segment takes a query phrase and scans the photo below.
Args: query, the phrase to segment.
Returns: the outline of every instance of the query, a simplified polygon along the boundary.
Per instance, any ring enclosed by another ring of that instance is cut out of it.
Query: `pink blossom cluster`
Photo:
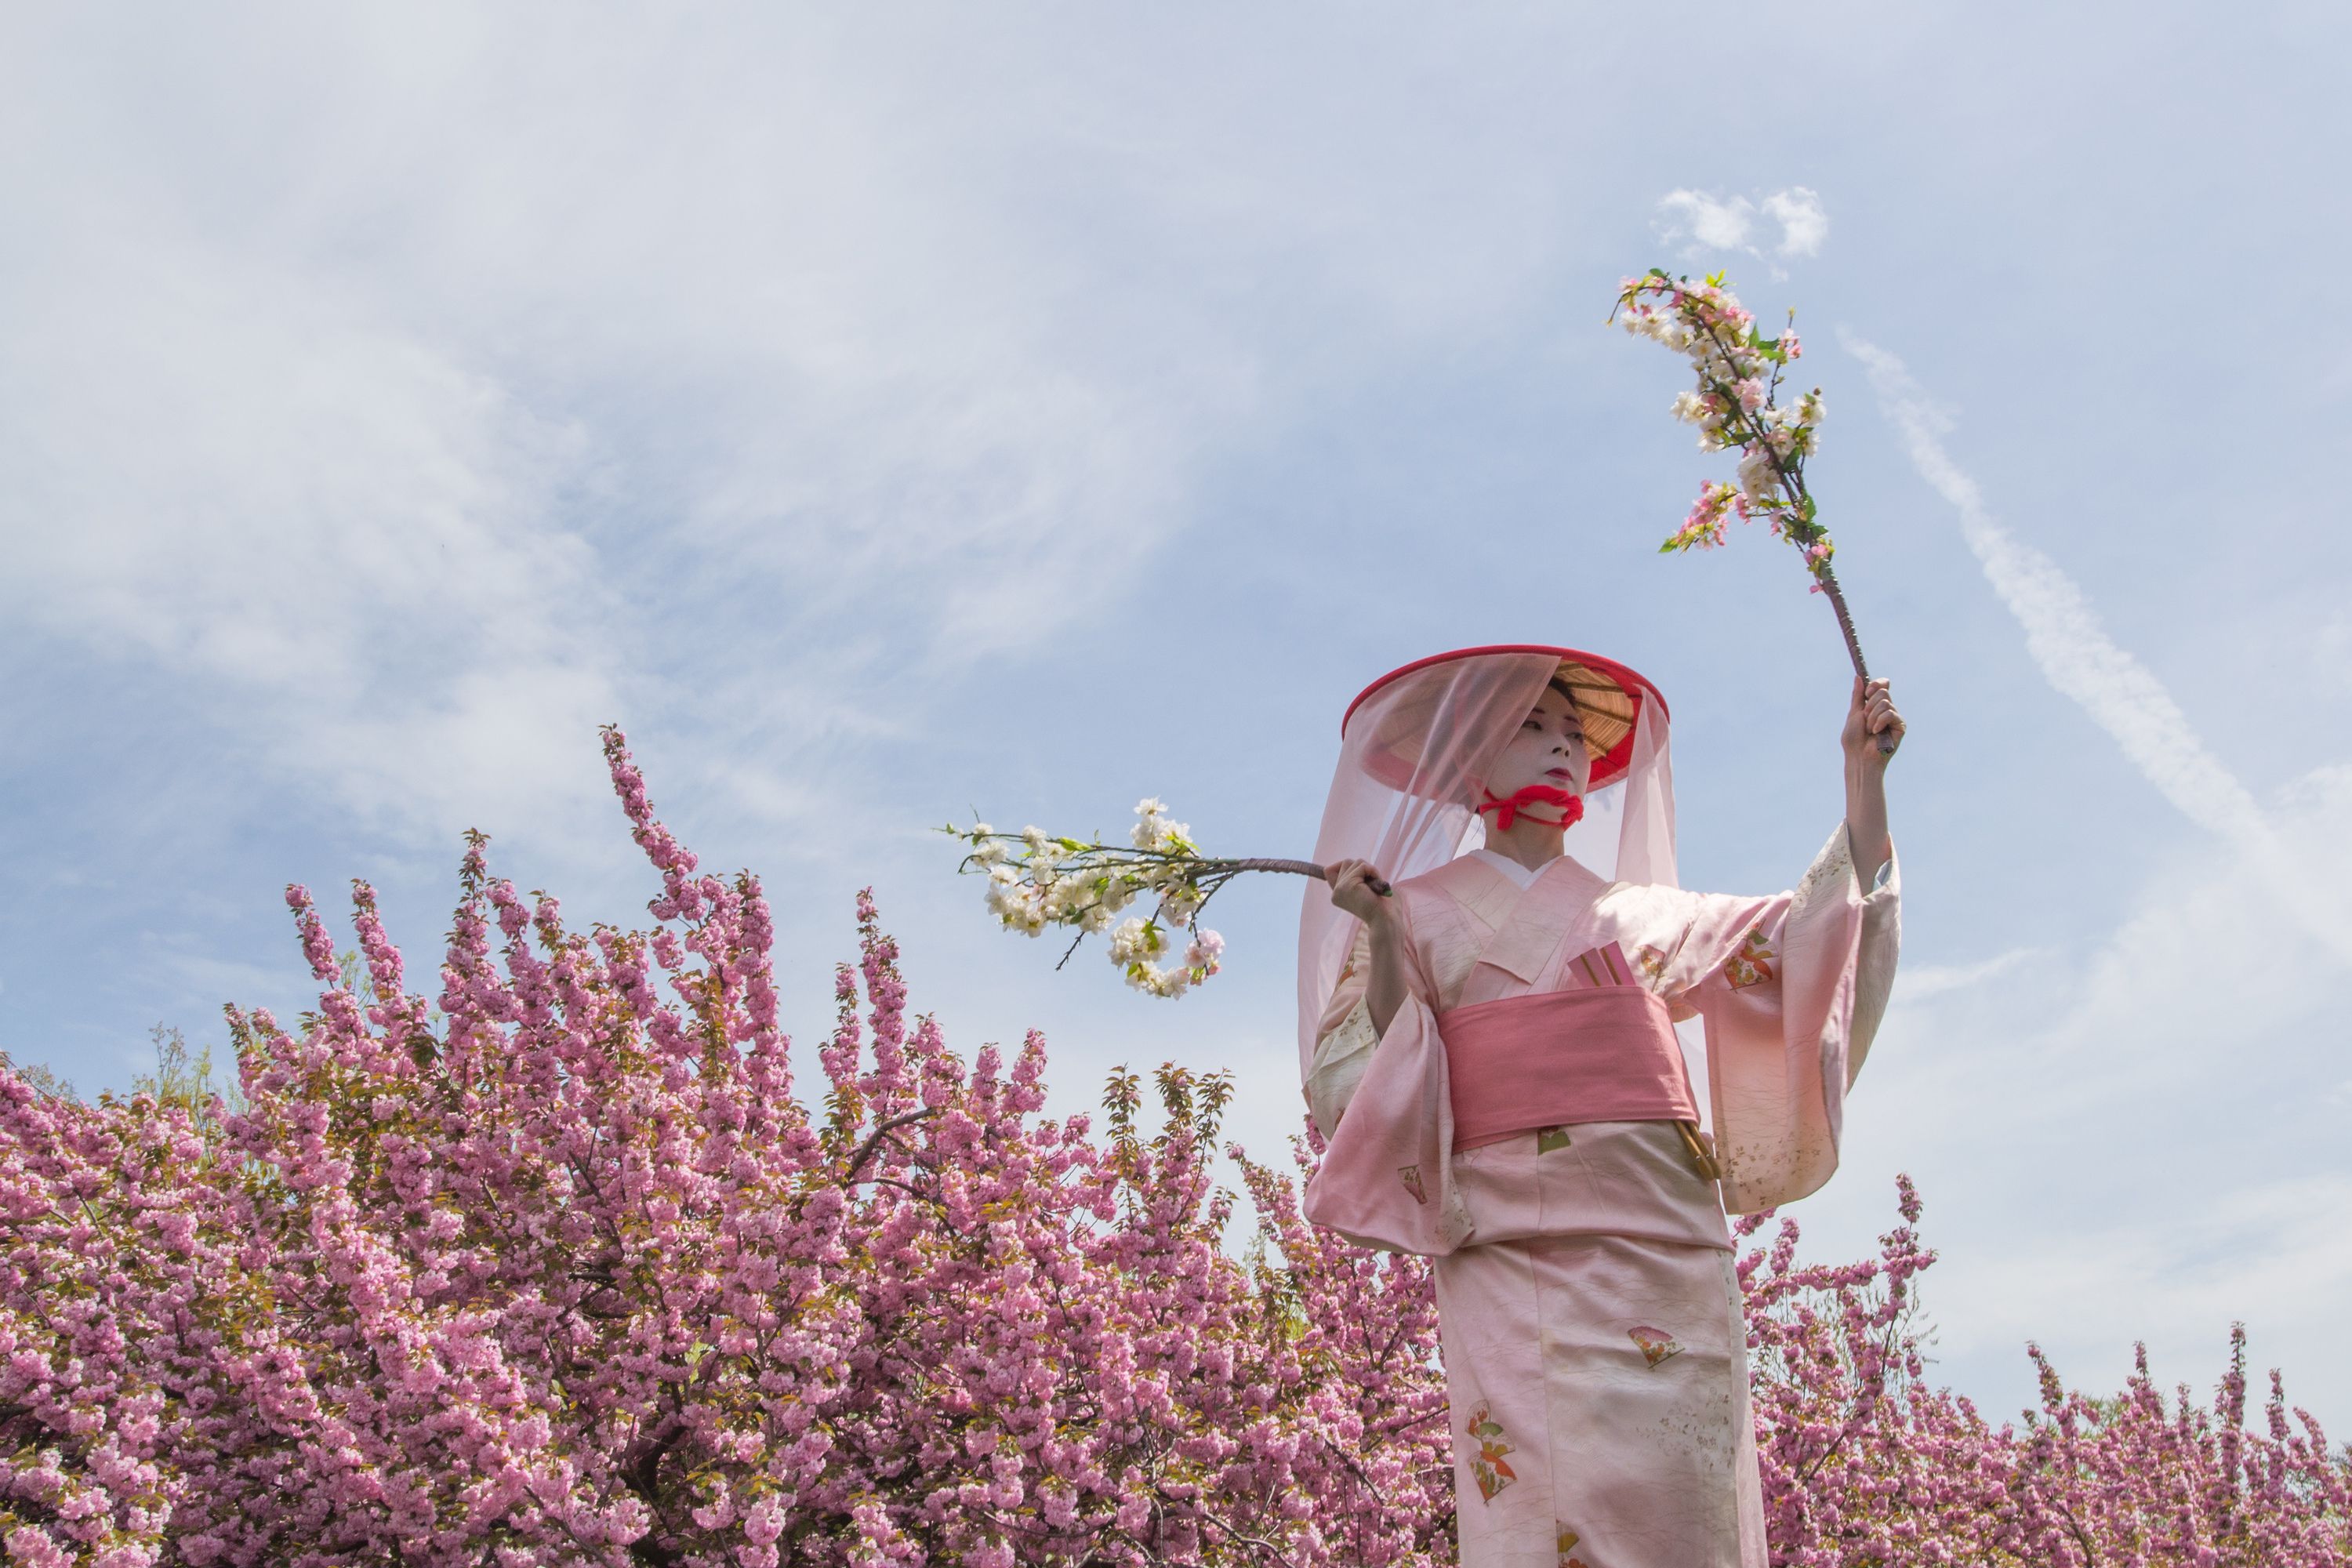
[[[236,1016],[245,1104],[208,1142],[187,1112],[144,1098],[79,1107],[0,1073],[0,1541],[11,1562],[41,1564],[658,1564],[1153,1563],[1433,1563],[1446,1559],[1451,1482],[1427,1266],[1360,1252],[1302,1225],[1287,1179],[1241,1160],[1260,1215],[1256,1254],[1240,1262],[1221,1245],[1234,1201],[1209,1180],[1225,1081],[1162,1069],[1156,1131],[1133,1075],[1114,1078],[1104,1139],[1082,1118],[1043,1120],[1043,1044],[958,1058],[929,1018],[911,1016],[893,944],[862,898],[860,962],[842,968],[817,1103],[796,1095],[787,1040],[777,1031],[770,910],[755,878],[708,876],[656,820],[619,733],[606,735],[614,784],[663,885],[650,931],[570,928],[554,900],[494,878],[474,837],[435,1001],[412,992],[366,886],[354,885],[362,980],[348,985],[308,891],[288,893],[323,995],[298,1026]]]
[[[1825,408],[1818,387],[1782,405],[1778,395],[1786,367],[1801,356],[1801,343],[1792,329],[1768,338],[1717,273],[1696,284],[1655,268],[1639,278],[1624,279],[1613,316],[1631,333],[1653,338],[1689,359],[1696,386],[1677,395],[1671,409],[1676,418],[1697,426],[1702,451],[1735,448],[1741,454],[1735,483],[1707,482],[1680,528],[1660,547],[1664,552],[1724,544],[1728,519],[1765,515],[1775,534],[1790,537],[1817,579],[1825,573],[1835,546],[1820,525],[1804,479],[1804,461],[1817,451]]]
[[[1360,1250],[1301,1221],[1292,1179],[1229,1149],[1258,1218],[1244,1258],[1222,1245],[1236,1201],[1210,1180],[1227,1081],[1160,1068],[1155,1128],[1135,1075],[1114,1075],[1099,1138],[1086,1118],[1043,1120],[1043,1043],[958,1058],[908,994],[870,897],[859,900],[860,961],[841,967],[819,1096],[802,1097],[776,1018],[770,911],[756,878],[709,876],[657,820],[619,733],[606,734],[614,787],[662,885],[649,931],[569,928],[555,900],[495,879],[474,836],[435,1002],[413,993],[367,887],[354,885],[359,963],[348,982],[309,893],[288,894],[322,996],[295,1028],[236,1014],[245,1108],[58,1100],[0,1072],[0,1545],[11,1564],[72,1565],[813,1564],[1441,1564],[1454,1561],[1452,1468],[1429,1267]],[[2241,1372],[2211,1410],[2163,1403],[2144,1373],[2116,1401],[2064,1393],[2046,1366],[2044,1408],[2000,1429],[1922,1380],[1910,1282],[1927,1264],[1906,1184],[1903,1225],[1863,1264],[1799,1266],[1794,1226],[1742,1261],[1774,1562],[2337,1565],[2352,1560],[2346,1461],[2273,1385],[2266,1434],[2245,1429]]]

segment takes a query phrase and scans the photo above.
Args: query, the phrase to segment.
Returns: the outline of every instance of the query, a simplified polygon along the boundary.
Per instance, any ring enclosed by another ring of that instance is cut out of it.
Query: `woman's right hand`
[[[1370,933],[1370,970],[1365,998],[1375,1034],[1384,1036],[1406,998],[1408,963],[1402,951],[1406,933],[1402,917],[1397,913],[1397,900],[1374,889],[1387,885],[1372,863],[1360,859],[1342,859],[1324,868],[1334,905],[1365,922]]]
[[[1386,922],[1391,905],[1391,900],[1373,891],[1369,884],[1381,879],[1377,868],[1368,860],[1345,858],[1323,868],[1334,906],[1372,926]]]

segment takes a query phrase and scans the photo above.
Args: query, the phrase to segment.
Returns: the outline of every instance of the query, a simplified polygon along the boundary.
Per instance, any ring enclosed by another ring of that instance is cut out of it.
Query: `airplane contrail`
[[[1916,469],[1958,511],[1963,533],[1994,590],[2025,630],[2029,652],[2053,687],[2078,703],[2120,746],[2136,769],[2189,819],[2235,845],[2287,910],[2337,956],[2352,960],[2352,924],[2333,891],[2315,885],[2306,867],[2298,864],[2251,794],[2201,740],[2170,694],[2146,666],[2110,639],[2081,589],[2048,554],[2017,539],[1991,518],[1977,484],[1953,462],[1941,439],[1951,422],[1895,356],[1841,328],[1841,344],[1863,364]]]
[[[1963,533],[1995,591],[2027,632],[2028,650],[2054,689],[2076,701],[2116,739],[2137,769],[2189,819],[2231,839],[2269,841],[2270,829],[2251,794],[2205,745],[2168,692],[2145,666],[2110,639],[2080,588],[2047,554],[2018,540],[1990,518],[1977,484],[1954,464],[1940,440],[1951,425],[1895,356],[1842,330],[1841,344],[1862,362],[1916,468],[1959,513]]]

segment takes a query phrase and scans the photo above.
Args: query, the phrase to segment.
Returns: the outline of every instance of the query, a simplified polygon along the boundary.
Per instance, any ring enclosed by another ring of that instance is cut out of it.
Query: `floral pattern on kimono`
[[[1749,930],[1738,950],[1724,963],[1724,973],[1727,983],[1735,990],[1767,983],[1778,976],[1773,962],[1776,956],[1759,924]]]
[[[1488,1407],[1483,1405],[1472,1413],[1466,1434],[1479,1444],[1478,1454],[1469,1461],[1482,1495],[1482,1501],[1491,1503],[1496,1495],[1518,1479],[1504,1457],[1517,1450],[1507,1441],[1504,1428],[1492,1419]]]

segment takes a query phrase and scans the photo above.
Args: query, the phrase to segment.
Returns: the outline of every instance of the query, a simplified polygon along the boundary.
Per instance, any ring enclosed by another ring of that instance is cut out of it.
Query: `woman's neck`
[[[1492,815],[1487,817],[1486,847],[1531,870],[1538,870],[1564,854],[1564,829],[1559,824],[1537,821],[1521,812],[1508,830],[1497,830]]]

